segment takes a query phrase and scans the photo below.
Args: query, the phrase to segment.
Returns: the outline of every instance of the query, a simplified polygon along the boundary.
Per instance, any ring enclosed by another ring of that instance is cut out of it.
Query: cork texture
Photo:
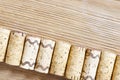
[[[38,54],[37,61],[36,65],[35,70],[36,71],[43,73],[48,73],[49,71],[51,60],[54,48],[55,44],[55,41],[50,40],[46,39],[42,39],[39,52]]]
[[[16,66],[18,66],[20,63],[23,50],[25,37],[26,35],[24,33],[20,32],[13,31],[12,33],[11,31],[10,38],[8,46],[6,58],[5,62],[8,64]]]
[[[114,68],[112,79],[113,80],[120,80],[120,56],[117,56],[116,61]]]
[[[10,33],[10,30],[5,29],[1,28],[0,29],[0,62],[4,62],[4,60],[6,52],[8,41]]]
[[[100,58],[101,51],[89,49],[87,49],[86,52],[85,56],[85,60],[83,69],[82,73],[81,78],[80,80],[89,80],[90,79],[91,80],[95,80],[95,78],[98,66]]]
[[[72,45],[68,43],[63,41],[57,41],[56,44],[54,52],[52,61],[50,71],[51,74],[59,75],[60,76],[64,76],[64,74],[66,66],[69,53],[69,51],[71,46]]]
[[[22,61],[20,67],[21,67],[25,69],[35,70],[34,69],[35,64],[38,51],[40,43],[40,38],[36,37],[28,36],[26,38],[24,50],[22,58]]]
[[[97,73],[96,78],[96,80],[111,80],[111,78],[112,74],[115,61],[116,57],[116,54],[114,52],[110,51],[102,51],[101,59],[100,62]]]
[[[80,78],[81,74],[84,61],[85,54],[85,50],[87,49],[84,48],[73,46],[72,45],[71,49],[68,61],[66,70],[65,74],[66,78],[74,80],[80,80]]]

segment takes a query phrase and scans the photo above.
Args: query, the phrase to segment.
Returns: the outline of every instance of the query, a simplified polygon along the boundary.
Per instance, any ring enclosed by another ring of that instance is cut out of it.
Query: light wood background
[[[12,30],[17,30],[21,31],[26,32],[29,34],[55,40],[60,40],[69,41],[71,44],[79,46],[83,46],[92,48],[96,48],[102,50],[106,49],[111,50],[113,50],[119,53],[120,51],[120,1],[118,0],[0,0],[0,26],[5,27]],[[58,77],[51,75],[46,75],[38,73],[32,71],[28,71],[17,68],[12,67],[2,63],[0,65],[0,80],[51,80],[65,80]],[[45,77],[42,76],[44,75]]]

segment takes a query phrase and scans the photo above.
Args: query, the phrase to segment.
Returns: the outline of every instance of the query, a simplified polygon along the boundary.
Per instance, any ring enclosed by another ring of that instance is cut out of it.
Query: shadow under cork
[[[19,67],[9,65],[4,63],[0,63],[0,80],[69,80],[63,77],[50,74],[45,74],[30,70],[23,69]]]

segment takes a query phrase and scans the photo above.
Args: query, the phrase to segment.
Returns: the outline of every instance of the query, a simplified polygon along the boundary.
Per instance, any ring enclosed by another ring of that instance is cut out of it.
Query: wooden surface
[[[118,52],[119,54],[120,50],[120,1],[118,0],[0,0],[0,25],[12,30],[17,30],[27,32],[30,34],[55,40],[63,40],[71,42],[71,44],[75,45],[88,47],[100,49],[104,50],[105,49],[113,50]],[[29,80],[47,80],[51,79],[49,77],[53,79],[50,80],[54,80],[55,76],[51,76],[47,75],[48,77],[49,78],[45,77],[38,76],[41,75],[34,72],[28,72],[17,69],[15,69],[10,66],[8,67],[4,64],[0,64],[0,80],[27,80],[27,78],[29,78]],[[64,80],[58,78],[56,80]],[[28,77],[29,76],[30,76],[32,77]]]

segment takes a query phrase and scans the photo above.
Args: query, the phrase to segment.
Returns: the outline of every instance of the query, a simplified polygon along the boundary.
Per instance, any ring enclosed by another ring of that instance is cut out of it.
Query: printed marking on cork
[[[50,40],[46,39],[42,39],[39,52],[38,55],[36,64],[35,68],[35,72],[36,71],[43,73],[48,73],[49,71],[51,60],[54,48],[55,44],[55,41]]]
[[[86,50],[86,51],[84,64],[82,73],[81,78],[81,80],[86,80],[90,79],[91,80],[95,80],[95,78],[98,66],[100,59],[101,51],[89,49]]]
[[[28,36],[26,38],[24,50],[22,60],[20,67],[23,67],[21,68],[27,69],[34,70],[35,62],[36,64],[36,59],[38,52],[40,42],[40,38],[36,37]]]

